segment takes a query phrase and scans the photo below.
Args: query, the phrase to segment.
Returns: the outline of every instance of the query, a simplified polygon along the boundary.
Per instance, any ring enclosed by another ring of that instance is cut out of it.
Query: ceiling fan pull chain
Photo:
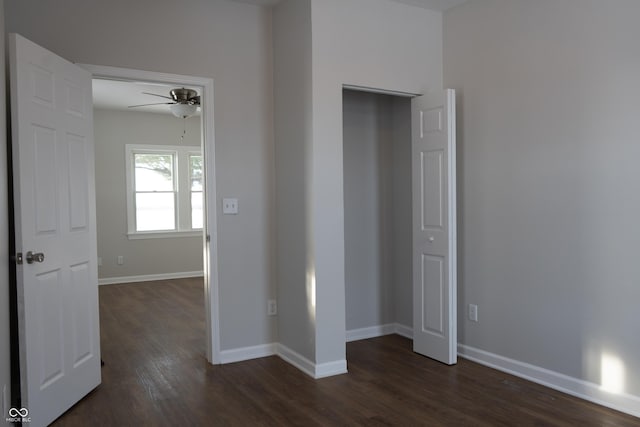
[[[186,135],[186,117],[187,116],[183,117],[183,132],[181,136],[181,142],[185,141],[184,140],[184,136]]]

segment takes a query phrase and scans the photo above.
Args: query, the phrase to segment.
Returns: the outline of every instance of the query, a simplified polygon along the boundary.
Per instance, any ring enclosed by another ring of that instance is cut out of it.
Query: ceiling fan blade
[[[160,97],[162,97],[168,99],[173,100],[173,98],[168,96],[162,95],[146,92],[141,92],[144,94]]]
[[[195,96],[189,99],[189,102],[194,105],[201,105],[201,98],[198,94],[198,96]]]
[[[128,108],[142,107],[147,106],[160,105],[164,105],[175,104],[175,102],[165,102],[163,103],[158,103],[144,104],[128,106]]]

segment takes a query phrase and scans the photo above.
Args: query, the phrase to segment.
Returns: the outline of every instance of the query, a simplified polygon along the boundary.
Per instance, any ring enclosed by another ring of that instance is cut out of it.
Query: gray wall
[[[311,289],[308,268],[308,212],[306,200],[308,189],[307,171],[308,167],[308,155],[311,138],[311,5],[310,0],[287,0],[278,5],[273,11],[275,142],[276,171],[277,227],[276,249],[278,254],[277,275],[279,305],[278,324],[278,335],[280,343],[311,360],[315,360],[315,309],[309,304]]]
[[[136,240],[129,240],[127,236],[127,195],[125,179],[126,163],[125,148],[126,144],[136,144],[201,146],[201,119],[195,116],[186,120],[186,133],[183,140],[180,138],[183,132],[183,120],[167,114],[155,114],[141,112],[94,109],[94,129],[96,161],[96,190],[98,257],[102,257],[102,265],[99,269],[99,279],[168,273],[193,272],[203,271],[203,236]],[[117,265],[117,256],[124,256],[124,265]]]
[[[254,5],[218,0],[190,0],[178,3],[172,0],[117,0],[106,2],[87,2],[83,0],[63,0],[52,2],[27,0],[6,2],[7,28],[74,62],[105,65],[213,78],[215,95],[216,177],[219,197],[238,197],[240,210],[239,215],[223,216],[219,205],[218,224],[221,350],[271,343],[275,340],[275,319],[266,316],[267,301],[275,292],[272,280],[273,172],[273,152],[271,11]]]
[[[344,195],[346,322],[346,331],[398,322],[410,327],[412,310],[411,251],[411,170],[410,100],[396,97],[344,90],[343,95],[343,145]]]
[[[391,167],[392,175],[392,192],[391,203],[398,208],[393,211],[392,219],[393,223],[392,248],[391,262],[393,267],[393,282],[394,322],[412,329],[413,325],[413,307],[412,226],[412,191],[411,158],[411,103],[410,99],[393,96],[391,103],[392,137],[394,142],[392,146],[392,163]]]
[[[416,93],[422,93],[431,88],[440,88],[442,84],[442,15],[436,12],[387,0],[312,0],[313,55],[313,128],[312,159],[309,172],[311,189],[309,205],[312,210],[312,241],[316,289],[316,360],[321,363],[344,359],[345,351],[345,299],[343,175],[342,120],[342,84],[349,84]]]
[[[640,180],[638,127],[640,90],[640,2],[624,0],[597,1],[569,0],[474,0],[444,14],[444,85],[458,90],[459,218],[459,340],[464,344],[598,384],[603,374],[602,356],[606,354],[619,359],[623,368],[624,392],[640,396],[640,341],[638,337],[638,304],[640,297],[638,250],[640,206]],[[479,304],[479,323],[470,323],[465,317],[467,303]]]
[[[0,242],[0,410],[3,410],[2,393],[5,387],[7,393],[6,400],[10,403],[10,377],[9,312],[9,268],[8,227],[8,212],[7,193],[8,185],[6,144],[11,142],[6,139],[7,132],[6,113],[5,67],[1,65],[0,70],[0,197],[0,228],[3,232]],[[4,62],[5,54],[5,41],[4,0],[0,0],[0,57]],[[0,425],[10,425],[5,422],[6,411],[0,415]]]
[[[312,0],[298,1],[283,1],[274,9],[275,87],[278,228],[278,288],[281,308],[279,334],[281,343],[317,364],[338,367],[345,359],[345,299],[342,110],[342,84],[351,84],[418,93],[442,85],[442,17],[440,13],[385,0]]]

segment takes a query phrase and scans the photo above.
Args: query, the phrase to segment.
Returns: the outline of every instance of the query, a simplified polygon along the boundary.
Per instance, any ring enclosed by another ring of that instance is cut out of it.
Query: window
[[[203,226],[203,194],[204,188],[203,159],[200,147],[184,146],[126,145],[127,171],[127,181],[128,233],[130,238],[169,237],[179,235],[197,235]]]
[[[203,226],[203,178],[202,155],[198,154],[191,154],[189,157],[190,179],[191,203],[191,227],[201,229]]]
[[[174,169],[175,159],[175,154],[145,153],[134,153],[133,158],[135,173],[134,177],[135,209],[135,231],[176,230],[175,211],[176,190]]]

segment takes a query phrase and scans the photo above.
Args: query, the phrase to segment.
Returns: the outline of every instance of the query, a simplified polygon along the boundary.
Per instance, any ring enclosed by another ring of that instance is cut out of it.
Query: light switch
[[[223,214],[228,215],[234,215],[238,214],[238,199],[236,198],[224,198],[223,201]]]

